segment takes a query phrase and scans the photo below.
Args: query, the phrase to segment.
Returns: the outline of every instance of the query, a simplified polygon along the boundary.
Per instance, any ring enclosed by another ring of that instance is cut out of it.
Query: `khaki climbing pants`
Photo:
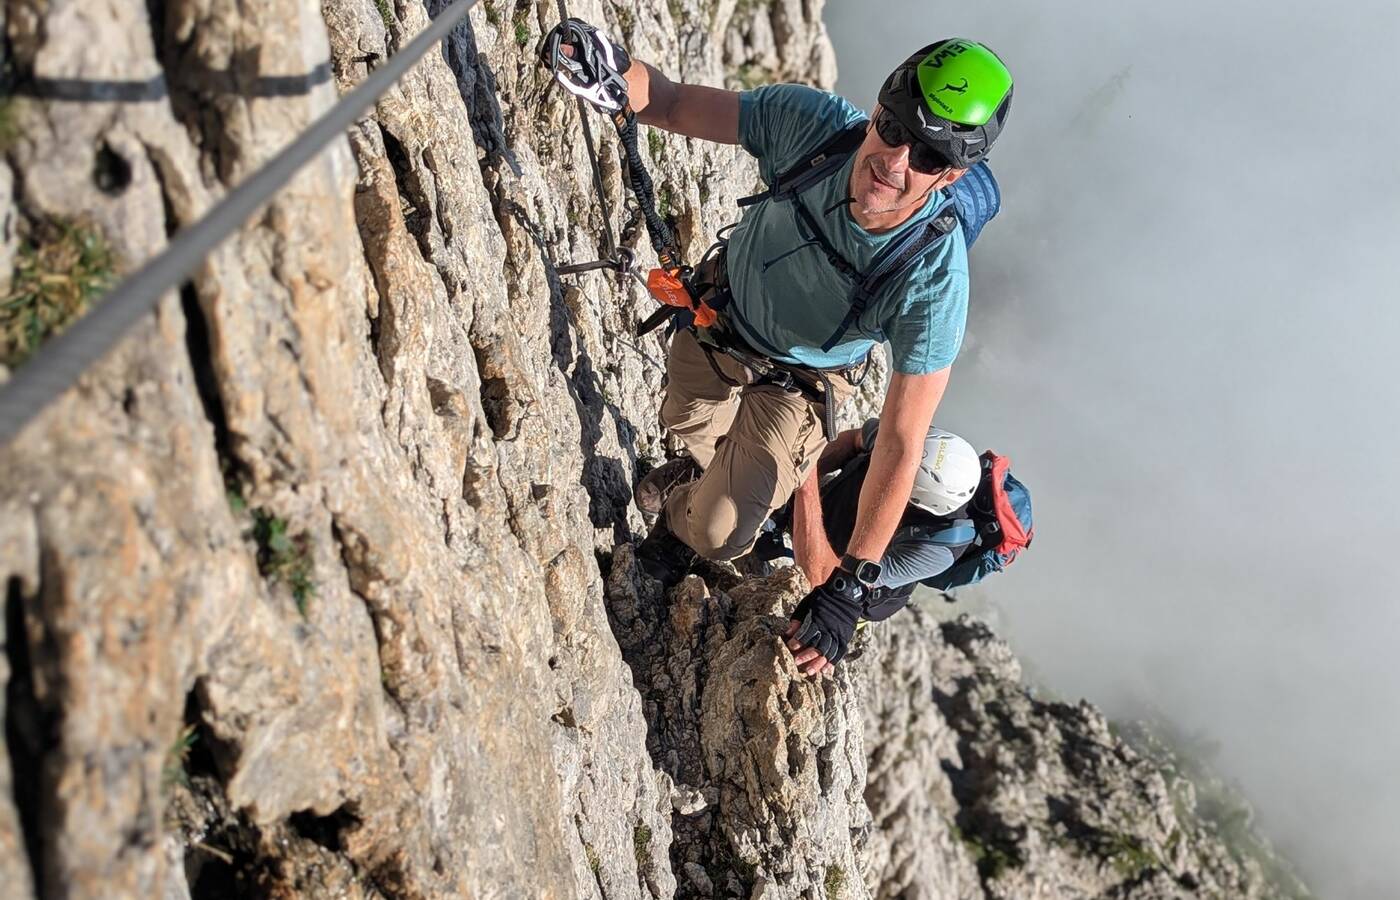
[[[669,529],[700,555],[717,561],[745,555],[757,539],[762,522],[788,499],[810,471],[825,444],[822,404],[773,384],[754,384],[755,377],[746,367],[721,352],[708,356],[689,330],[679,330],[673,338],[667,365],[668,382],[660,416],[664,426],[681,439],[704,472],[699,480],[677,488],[669,498],[664,512]],[[844,377],[829,375],[838,405],[848,400],[855,390]]]

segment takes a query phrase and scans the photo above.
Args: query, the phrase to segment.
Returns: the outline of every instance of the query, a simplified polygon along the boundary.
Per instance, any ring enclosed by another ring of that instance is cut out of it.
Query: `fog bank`
[[[903,2],[870,5],[832,0],[826,10],[841,69],[840,92],[868,108],[891,65],[923,43],[955,34],[983,40],[1002,54],[1018,79],[1011,121],[992,159],[1005,195],[1004,210],[975,247],[969,332],[939,423],[1011,456],[1035,495],[1038,540],[1023,560],[987,587],[1006,633],[1053,689],[1092,698],[1120,717],[1158,706],[1184,729],[1205,731],[1223,744],[1216,766],[1239,780],[1258,808],[1263,828],[1299,864],[1320,897],[1391,898],[1400,884],[1399,759],[1400,606],[1397,602],[1400,475],[1390,463],[1399,433],[1400,133],[1384,104],[1400,92],[1400,6],[1346,0],[1325,20],[1315,6],[1270,3],[1131,5],[1100,0],[1052,7],[1023,0],[944,10]]]

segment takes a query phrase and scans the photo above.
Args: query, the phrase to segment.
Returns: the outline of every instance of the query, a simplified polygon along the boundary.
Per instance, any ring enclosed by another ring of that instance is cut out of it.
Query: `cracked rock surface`
[[[1259,896],[1256,879],[1174,816],[1170,786],[1108,734],[1092,708],[1037,705],[1023,692],[1006,648],[972,625],[936,626],[912,613],[867,636],[864,659],[816,683],[799,678],[777,635],[805,585],[794,569],[751,580],[716,565],[666,595],[636,571],[631,545],[646,528],[629,501],[635,479],[669,450],[657,423],[664,339],[630,335],[654,303],[636,286],[599,273],[563,281],[555,266],[599,256],[604,226],[574,105],[539,71],[532,49],[557,16],[555,4],[481,0],[469,18],[201,266],[0,455],[0,641],[0,883],[10,898],[868,897]],[[422,29],[447,0],[3,0],[4,61],[16,80],[0,145],[0,288],[47,227],[78,223],[112,248],[118,276],[150,258]],[[570,13],[606,26],[636,54],[690,81],[735,87],[785,77],[829,87],[836,76],[817,1],[572,3]],[[756,184],[756,168],[741,151],[657,133],[642,148],[691,260]],[[615,215],[625,208],[615,140],[596,116],[604,189]],[[885,379],[875,372],[845,418],[853,423],[877,404]]]

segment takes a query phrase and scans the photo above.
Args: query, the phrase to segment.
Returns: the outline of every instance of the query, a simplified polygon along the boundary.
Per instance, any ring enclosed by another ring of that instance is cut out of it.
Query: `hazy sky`
[[[1186,729],[1205,732],[1224,743],[1216,767],[1241,781],[1274,841],[1300,864],[1319,897],[1353,900],[1400,897],[1400,468],[1400,176],[1400,2],[1345,0],[1328,7],[1257,0],[1055,4],[1017,0],[962,5],[830,0],[826,13],[842,70],[838,91],[868,108],[891,65],[924,43],[953,34],[984,40],[1001,54],[1018,78],[1011,119],[992,159],[1006,200],[975,248],[969,333],[939,423],[1009,455],[1033,491],[1038,529],[1033,550],[989,587],[1008,637],[1054,690],[1089,697],[1120,717],[1155,705]]]

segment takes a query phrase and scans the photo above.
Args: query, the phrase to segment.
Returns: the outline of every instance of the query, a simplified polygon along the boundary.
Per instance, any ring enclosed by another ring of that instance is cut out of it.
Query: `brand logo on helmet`
[[[945,62],[960,55],[969,49],[969,45],[961,42],[950,42],[922,62],[919,66],[934,69],[940,69]]]
[[[955,85],[948,83],[943,87],[938,89],[939,92],[946,91],[950,91],[961,94],[966,93],[969,88],[969,81],[965,77],[961,79],[961,85]]]
[[[941,126],[930,123],[927,119],[923,108],[921,107],[915,109],[922,127],[925,131],[933,133],[939,132],[943,130]]]

